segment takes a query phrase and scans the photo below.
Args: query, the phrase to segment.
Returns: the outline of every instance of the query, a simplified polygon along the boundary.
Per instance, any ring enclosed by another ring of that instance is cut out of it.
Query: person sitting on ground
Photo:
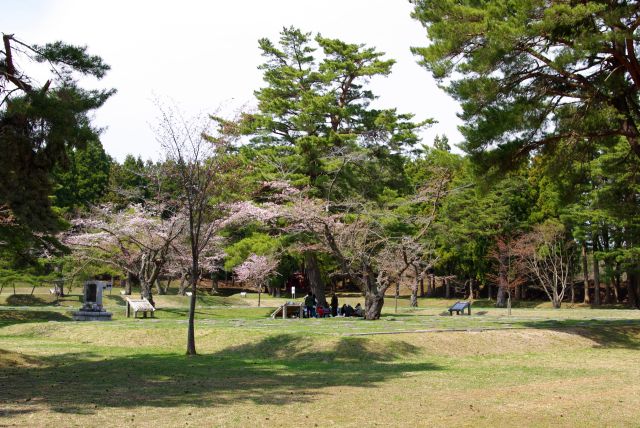
[[[354,310],[352,306],[348,304],[347,304],[345,309],[344,310],[345,317],[349,317],[353,316],[354,312]]]
[[[358,303],[355,308],[354,311],[354,316],[361,317],[365,316],[364,315],[364,311],[360,303]]]
[[[326,317],[331,317],[332,315],[332,309],[329,305],[325,303],[325,304],[323,307],[323,316]]]
[[[307,317],[310,318],[314,316],[314,310],[313,308],[315,303],[315,299],[311,291],[310,290],[304,300],[304,305],[306,309]]]

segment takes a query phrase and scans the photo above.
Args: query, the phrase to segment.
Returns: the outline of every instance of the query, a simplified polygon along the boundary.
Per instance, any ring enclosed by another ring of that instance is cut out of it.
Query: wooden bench
[[[147,313],[150,313],[151,317],[154,317],[155,308],[151,304],[146,298],[138,299],[134,299],[127,297],[126,300],[126,317],[130,317],[132,309],[133,311],[134,318],[137,318],[137,312],[143,312],[143,318],[147,318]]]
[[[471,313],[471,303],[466,301],[460,302],[462,301],[458,301],[452,306],[448,309],[450,315],[451,317],[454,311],[458,314],[456,315],[464,314],[464,310],[467,309],[469,316]]]

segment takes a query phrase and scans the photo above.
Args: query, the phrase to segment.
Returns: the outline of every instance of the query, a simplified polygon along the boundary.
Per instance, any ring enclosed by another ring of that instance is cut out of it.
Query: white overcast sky
[[[320,0],[174,1],[110,0],[106,1],[56,0],[2,0],[4,5],[0,21],[0,32],[11,33],[23,41],[40,44],[57,40],[88,46],[90,53],[99,55],[113,68],[98,86],[115,88],[119,91],[95,115],[94,123],[105,129],[101,139],[107,152],[119,160],[130,154],[156,159],[160,158],[160,149],[150,129],[156,115],[153,98],[172,99],[188,114],[207,113],[221,109],[232,111],[245,104],[255,105],[252,92],[263,85],[258,66],[262,61],[257,44],[258,38],[267,37],[276,41],[283,26],[296,26],[307,32],[318,32],[325,36],[375,47],[397,61],[391,77],[373,80],[373,89],[380,97],[377,105],[381,107],[397,107],[400,112],[415,113],[416,119],[433,118],[440,122],[423,134],[423,141],[430,144],[435,134],[446,134],[454,144],[462,140],[457,128],[460,122],[456,115],[460,106],[439,89],[427,71],[418,66],[408,47],[427,44],[425,31],[418,22],[410,18],[411,6],[407,0]]]

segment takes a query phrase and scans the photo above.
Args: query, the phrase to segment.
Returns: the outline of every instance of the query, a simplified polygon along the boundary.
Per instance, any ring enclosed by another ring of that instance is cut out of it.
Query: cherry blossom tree
[[[151,288],[156,281],[169,259],[175,242],[185,230],[186,220],[183,212],[173,213],[166,211],[162,205],[150,206],[133,205],[121,210],[115,210],[111,204],[94,208],[87,216],[71,220],[72,228],[61,236],[61,240],[79,254],[81,259],[113,265],[130,275],[139,278],[141,285],[141,296],[153,302],[153,298]]]
[[[268,282],[273,276],[278,275],[276,271],[279,261],[276,257],[251,254],[245,261],[234,269],[234,272],[239,282],[250,284],[258,293],[258,306],[260,306],[261,294]]]
[[[515,251],[523,270],[545,293],[556,309],[560,307],[571,278],[572,261],[574,256],[574,249],[573,241],[567,239],[563,224],[550,220],[542,224],[535,226],[533,230],[517,240],[515,247]]]

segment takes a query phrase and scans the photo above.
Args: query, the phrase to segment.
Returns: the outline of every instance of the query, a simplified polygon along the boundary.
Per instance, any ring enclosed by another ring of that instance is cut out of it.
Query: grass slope
[[[0,426],[125,426],[251,426],[440,426],[453,424],[467,426],[637,426],[640,404],[637,386],[640,382],[640,311],[580,308],[556,310],[540,307],[514,309],[511,317],[492,307],[474,309],[471,317],[441,315],[450,301],[423,300],[419,311],[403,306],[397,315],[390,300],[382,321],[370,322],[357,319],[273,320],[266,318],[271,309],[255,307],[255,298],[202,296],[198,305],[196,338],[199,357],[184,357],[186,333],[186,299],[174,296],[158,296],[157,320],[124,319],[120,296],[111,296],[106,305],[116,314],[113,322],[93,323],[69,321],[70,309],[79,306],[77,295],[57,303],[36,294],[33,301],[0,299]],[[280,300],[266,298],[263,303],[275,306]]]

